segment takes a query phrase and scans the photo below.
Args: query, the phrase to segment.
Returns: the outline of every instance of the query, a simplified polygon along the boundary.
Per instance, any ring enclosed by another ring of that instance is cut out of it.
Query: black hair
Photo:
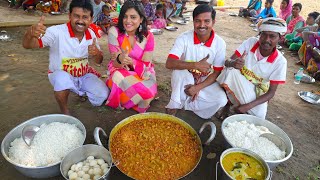
[[[312,17],[315,21],[319,15],[319,13],[315,11],[310,13],[309,12],[308,16]]]
[[[156,6],[156,10],[163,9],[164,8],[163,4],[157,4]]]
[[[69,12],[72,13],[73,8],[77,7],[85,9],[89,11],[90,11],[90,16],[93,17],[93,7],[90,0],[72,0],[69,7]]]
[[[215,20],[216,12],[212,7],[206,4],[201,4],[199,5],[194,9],[193,14],[193,18],[194,20],[196,16],[197,17],[200,14],[207,12],[211,12],[212,21],[213,20]]]
[[[289,5],[289,0],[281,0],[284,1],[288,4],[286,5]]]
[[[302,10],[302,4],[300,3],[297,3],[293,4],[293,7],[299,7],[300,11]]]
[[[142,1],[132,0],[127,0],[123,5],[121,8],[118,21],[118,26],[119,30],[121,33],[125,33],[125,29],[123,25],[123,21],[125,14],[126,13],[128,9],[134,8],[138,13],[141,19],[142,18],[143,20],[141,24],[140,24],[142,27],[141,31],[137,30],[136,29],[136,33],[135,33],[138,38],[140,43],[141,43],[144,37],[143,36],[147,37],[146,36],[148,35],[147,24],[147,19],[145,13],[144,8],[141,2]]]
[[[105,10],[111,10],[112,9],[108,4],[107,6],[106,4],[102,6],[102,12]]]
[[[275,0],[266,0],[266,3],[270,3],[272,5],[274,1]]]

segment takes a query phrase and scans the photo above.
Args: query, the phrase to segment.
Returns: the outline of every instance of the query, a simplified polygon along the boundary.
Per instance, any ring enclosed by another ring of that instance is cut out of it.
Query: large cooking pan
[[[177,123],[181,125],[190,131],[193,136],[194,134],[196,138],[200,145],[200,155],[196,165],[193,167],[194,168],[184,175],[178,178],[179,179],[186,176],[192,172],[196,167],[199,163],[201,159],[203,151],[201,144],[201,141],[197,133],[189,124],[182,120],[174,116],[166,114],[160,113],[151,112],[149,113],[137,114],[126,118],[118,123],[112,130],[110,134],[109,139],[108,145],[111,155],[112,158],[113,154],[111,150],[111,141],[118,130],[119,130],[124,126],[134,121],[137,121],[150,118],[154,119],[158,119],[170,121]],[[211,134],[208,140],[203,144],[208,145],[209,145],[212,140],[214,139],[216,132],[216,127],[213,122],[205,122],[201,127],[199,131],[199,135],[204,130],[206,126],[210,126],[211,128]],[[98,144],[103,146],[103,144],[100,139],[99,135],[100,131],[106,138],[108,137],[102,128],[98,127],[96,127],[94,131],[94,136],[95,140]],[[119,168],[118,167],[119,170],[131,178],[133,178],[124,172]],[[116,161],[113,157],[113,161]]]

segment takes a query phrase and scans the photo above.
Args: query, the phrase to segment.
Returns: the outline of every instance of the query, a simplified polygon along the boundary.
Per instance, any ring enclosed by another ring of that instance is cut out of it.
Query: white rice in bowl
[[[77,128],[75,124],[62,123],[58,122],[54,122],[49,124],[42,124],[39,131],[36,134],[31,144],[31,146],[27,146],[21,137],[16,139],[10,143],[9,154],[9,158],[15,162],[19,164],[31,167],[47,166],[51,164],[54,164],[62,160],[64,156],[68,154],[72,150],[82,145],[84,137],[84,135],[79,128]]]
[[[246,121],[234,121],[236,122],[228,123],[224,129],[224,134],[226,138],[232,145],[236,147],[248,149],[254,152],[264,159],[265,160],[271,161],[278,160],[285,158],[285,151],[281,151],[275,144],[266,138],[262,137],[258,137],[262,134],[265,133],[272,133],[269,129],[263,126],[256,126],[253,124],[249,123]]]

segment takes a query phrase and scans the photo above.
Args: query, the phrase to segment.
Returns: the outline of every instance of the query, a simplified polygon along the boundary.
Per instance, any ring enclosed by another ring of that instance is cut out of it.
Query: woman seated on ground
[[[304,43],[302,47],[300,48],[299,53],[299,57],[302,64],[307,67],[306,70],[309,74],[317,80],[320,80],[320,49],[320,17],[319,15],[316,21],[318,25],[318,27],[316,31],[315,32],[311,31],[307,31],[303,32]]]
[[[248,5],[247,8],[240,8],[239,12],[239,16],[242,17],[242,16],[245,17],[249,17],[247,16],[253,17],[259,14],[261,10],[262,2],[262,0],[250,0]]]
[[[308,14],[308,17],[306,21],[306,26],[305,26],[301,28],[296,29],[297,34],[296,35],[295,37],[289,36],[288,35],[286,40],[288,47],[289,45],[289,50],[294,51],[298,51],[302,45],[303,41],[302,35],[301,33],[305,31],[309,31],[316,30],[318,26],[318,24],[316,24],[316,20],[319,15],[319,13],[317,12],[313,12]]]
[[[155,14],[156,18],[155,18],[151,27],[157,29],[161,29],[166,27],[166,21],[163,16],[163,5],[161,4],[157,4]]]
[[[279,18],[283,18],[281,19],[285,20],[291,15],[292,11],[292,0],[282,0],[280,7]]]
[[[315,23],[317,26],[310,27],[310,31],[306,31],[302,32],[302,35],[304,43],[302,45],[298,52],[299,58],[301,63],[306,67],[307,67],[308,63],[311,58],[312,52],[312,47],[310,43],[310,38],[312,42],[313,39],[314,41],[314,35],[318,35],[316,34],[320,33],[320,17],[319,15],[315,21]],[[313,28],[314,27],[316,28]]]
[[[302,4],[300,3],[295,3],[292,7],[292,15],[287,18],[286,21],[288,25],[287,30],[285,37],[285,42],[297,36],[298,32],[295,30],[302,27],[305,25],[305,21],[304,19],[300,14],[302,8]]]
[[[154,66],[152,62],[154,46],[154,38],[152,33],[148,32],[147,27],[147,19],[144,13],[144,9],[140,1],[132,0],[124,2],[120,12],[118,26],[109,28],[108,42],[111,55],[111,60],[108,66],[108,70],[110,75],[106,82],[107,86],[112,90],[107,100],[106,105],[115,108],[128,109],[132,108],[140,113],[146,112],[150,105],[150,103],[154,98],[157,93],[157,87]]]

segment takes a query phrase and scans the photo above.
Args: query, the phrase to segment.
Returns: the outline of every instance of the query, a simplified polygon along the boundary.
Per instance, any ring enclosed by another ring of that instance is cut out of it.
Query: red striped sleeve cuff
[[[38,40],[39,44],[39,48],[43,48],[44,46],[43,47],[43,43],[40,37]]]
[[[275,80],[270,80],[270,84],[285,84],[285,81]]]
[[[223,67],[214,67],[216,66],[213,67],[214,71],[222,71],[223,69]]]
[[[174,60],[178,60],[181,59],[177,56],[173,54],[169,54],[168,57],[169,58],[176,59]]]
[[[236,49],[235,54],[237,57],[241,57],[241,53],[237,50]]]

